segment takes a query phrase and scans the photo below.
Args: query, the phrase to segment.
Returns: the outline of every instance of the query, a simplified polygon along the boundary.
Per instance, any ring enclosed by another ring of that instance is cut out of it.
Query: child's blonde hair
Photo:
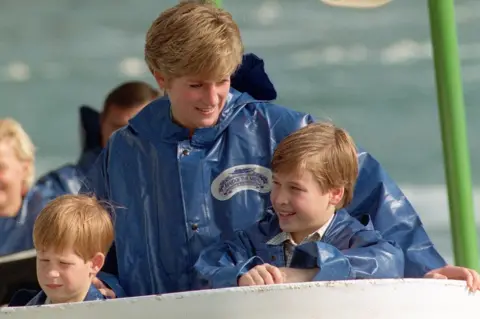
[[[199,76],[213,80],[219,80],[225,77],[230,77],[241,63],[243,54],[243,46],[238,26],[233,20],[231,14],[217,7],[209,1],[200,1],[205,3],[195,3],[191,1],[186,1],[164,11],[152,24],[146,35],[145,56],[146,63],[152,72],[156,72],[164,76],[167,80],[184,76]]]
[[[28,163],[27,174],[26,180],[24,182],[25,189],[28,190],[32,187],[35,176],[35,167],[34,163],[35,159],[35,148],[29,136],[18,122],[10,118],[0,119],[0,142],[10,142],[18,159],[23,162]]]
[[[83,195],[69,195],[60,196],[49,202],[41,212],[37,218],[34,225],[33,236],[34,245],[37,250],[44,250],[53,249],[57,252],[61,252],[68,248],[72,247],[76,254],[81,257],[86,261],[92,259],[96,253],[100,252],[106,255],[111,246],[114,239],[114,229],[111,217],[109,213],[103,205],[94,197]]]
[[[288,173],[295,172],[300,174],[306,170],[312,173],[319,184],[322,190],[326,192],[335,188],[344,188],[344,195],[342,201],[337,205],[337,209],[342,208],[349,204],[353,196],[354,186],[358,173],[358,162],[357,158],[356,147],[353,140],[345,130],[337,127],[331,123],[324,122],[310,124],[293,133],[280,142],[274,153],[272,164],[272,171],[275,173]]]

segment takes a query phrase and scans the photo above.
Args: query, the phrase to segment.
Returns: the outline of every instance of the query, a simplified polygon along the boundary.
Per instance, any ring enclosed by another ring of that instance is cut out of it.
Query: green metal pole
[[[475,219],[474,214],[470,165],[462,84],[456,29],[454,0],[429,0],[430,23],[436,79],[438,103],[444,155],[446,178],[448,189],[448,194],[455,261],[457,265],[479,270],[479,260]]]

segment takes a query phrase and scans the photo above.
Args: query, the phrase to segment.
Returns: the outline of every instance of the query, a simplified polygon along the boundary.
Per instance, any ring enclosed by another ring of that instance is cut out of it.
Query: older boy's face
[[[159,82],[168,95],[171,102],[172,114],[175,121],[182,126],[191,130],[194,130],[198,128],[214,126],[217,122],[220,114],[226,102],[230,87],[230,78],[221,79],[216,81],[203,79],[196,77],[190,77],[186,76],[184,77],[176,78],[162,84],[161,78]]]
[[[41,288],[50,299],[52,303],[57,303],[78,302],[83,300],[91,284],[92,278],[94,276],[93,263],[92,261],[85,262],[82,258],[75,254],[72,249],[66,250],[62,253],[58,253],[51,249],[45,251],[37,250],[37,278]]]
[[[282,173],[274,173],[271,195],[271,201],[274,209],[278,217],[281,229],[286,232],[289,232],[297,243],[301,242],[304,238],[321,228],[331,217],[335,211],[335,207],[341,199],[343,195],[343,190],[334,190],[327,192],[323,192],[317,182],[309,171],[305,171],[300,174],[293,172],[288,174]]]

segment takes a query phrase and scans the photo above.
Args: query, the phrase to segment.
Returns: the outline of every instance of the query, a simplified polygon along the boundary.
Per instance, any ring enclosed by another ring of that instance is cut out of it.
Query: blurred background
[[[371,152],[401,186],[418,211],[438,249],[451,263],[452,257],[442,153],[430,43],[427,6],[427,0],[397,0],[380,9],[366,11],[325,7],[316,0],[224,0],[224,7],[230,11],[240,26],[247,51],[255,53],[265,60],[266,68],[278,91],[280,104],[311,113],[318,118],[330,119],[349,130],[359,144]],[[175,0],[101,0],[1,0],[0,9],[0,117],[13,117],[22,123],[37,147],[37,176],[68,162],[75,162],[80,152],[78,106],[88,104],[100,110],[107,92],[125,80],[139,79],[155,84],[143,61],[144,36],[150,24],[162,10],[175,4]],[[476,31],[480,26],[480,0],[457,0],[457,17],[469,130],[473,180],[476,188],[480,183],[480,140],[476,139],[480,130],[475,124],[480,117],[480,91],[476,88],[480,81],[480,42]],[[480,191],[475,188],[476,208],[480,207]]]

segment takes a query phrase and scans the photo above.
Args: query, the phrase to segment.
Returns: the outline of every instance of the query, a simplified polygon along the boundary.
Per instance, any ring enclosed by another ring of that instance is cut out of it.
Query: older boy
[[[27,305],[36,305],[78,302],[106,298],[90,283],[103,266],[106,254],[111,246],[114,236],[114,232],[110,215],[102,205],[94,198],[82,195],[65,195],[57,198],[49,203],[42,211],[37,218],[34,227],[33,237],[35,248],[37,252],[37,279],[42,290]]]
[[[404,273],[404,258],[402,250],[395,244],[384,240],[378,232],[374,230],[370,222],[363,224],[351,216],[343,209],[351,200],[358,171],[356,148],[353,141],[347,132],[328,123],[313,123],[295,132],[280,143],[274,153],[272,162],[273,182],[271,194],[272,210],[268,210],[261,220],[245,230],[237,232],[234,240],[213,245],[202,252],[196,266],[201,275],[209,281],[211,287],[218,288],[232,286],[261,285],[296,281],[291,278],[292,268],[311,269],[304,280],[337,280],[373,278],[402,278]]]

